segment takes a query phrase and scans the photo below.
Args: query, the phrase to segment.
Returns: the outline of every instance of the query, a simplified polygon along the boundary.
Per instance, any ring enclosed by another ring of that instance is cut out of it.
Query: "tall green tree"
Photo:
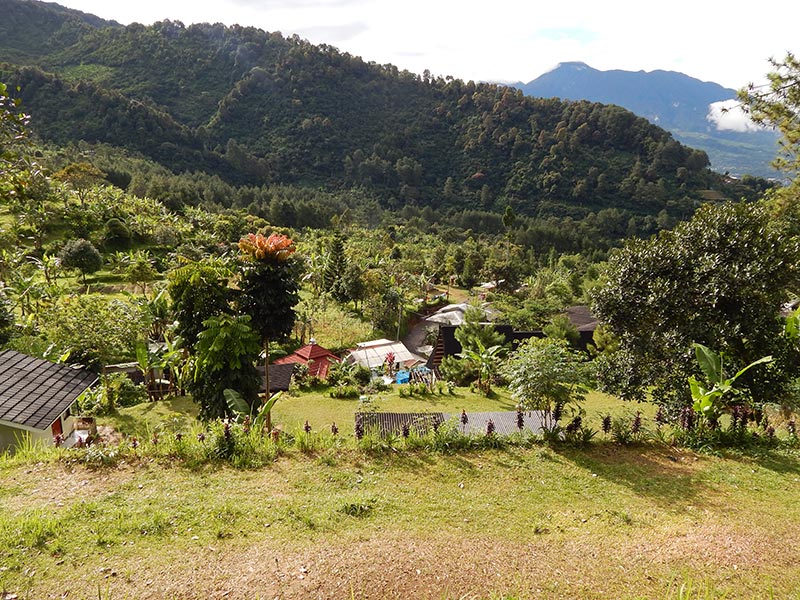
[[[567,315],[561,314],[553,317],[550,323],[543,328],[544,334],[550,338],[563,339],[575,346],[580,341],[580,334],[576,326],[572,323]]]
[[[780,152],[772,164],[787,174],[791,182],[788,186],[777,188],[770,193],[774,196],[773,207],[777,216],[790,223],[793,233],[800,234],[800,204],[797,199],[800,194],[800,124],[797,117],[800,112],[800,60],[790,51],[782,60],[770,59],[770,63],[773,69],[767,76],[769,83],[765,88],[751,84],[738,92],[738,96],[744,110],[756,123],[776,129],[782,136],[779,143]]]
[[[486,321],[486,314],[484,310],[475,306],[468,306],[464,314],[464,322],[455,329],[454,336],[461,346],[464,351],[473,351],[478,350],[479,346],[485,349],[494,346],[504,344],[505,340],[504,336],[496,331],[492,324]]]
[[[12,336],[15,323],[14,317],[10,303],[2,287],[0,287],[0,347],[1,347],[8,343]]]
[[[261,339],[265,360],[265,398],[269,398],[269,345],[272,340],[278,342],[285,339],[291,334],[296,316],[294,308],[299,299],[298,274],[298,267],[292,256],[295,251],[294,242],[283,234],[273,234],[267,237],[260,234],[249,234],[240,240],[239,245],[241,252],[241,268],[239,282],[240,293],[238,299],[239,311],[251,317],[253,327]],[[271,429],[271,421],[268,417],[266,427]]]
[[[99,185],[106,183],[105,177],[105,173],[90,163],[82,162],[77,163],[71,163],[53,175],[53,178],[68,184],[78,197],[81,207],[85,206],[87,196],[90,190]]]
[[[4,83],[0,82],[0,198],[8,198],[15,200],[25,195],[30,187],[36,167],[29,158],[27,153],[29,116],[20,109],[20,101],[12,97],[9,89]]]
[[[341,235],[337,232],[334,236],[329,247],[326,259],[323,275],[324,290],[340,302],[348,300],[341,282],[348,264],[344,250],[344,241]]]
[[[154,281],[158,278],[158,273],[153,264],[153,260],[147,250],[140,250],[131,254],[130,260],[125,273],[126,278],[130,283],[141,286],[143,296],[147,294],[147,283]]]
[[[172,302],[172,308],[177,325],[175,333],[180,337],[184,348],[192,352],[205,322],[210,317],[233,313],[231,305],[233,293],[228,283],[233,274],[231,269],[219,260],[188,263],[168,273],[168,292]]]
[[[508,381],[508,387],[514,399],[526,410],[543,411],[543,425],[551,431],[557,427],[560,415],[566,407],[578,408],[585,397],[585,387],[589,380],[590,374],[585,355],[571,349],[565,340],[549,338],[531,338],[524,341],[509,356],[502,368],[502,372]]]
[[[234,416],[225,398],[225,389],[235,390],[251,409],[258,405],[259,378],[255,365],[260,349],[259,335],[251,328],[251,319],[249,315],[222,315],[208,318],[203,324],[204,328],[199,334],[195,350],[193,377],[189,381],[188,388],[193,398],[200,406],[200,418],[207,420]]]
[[[767,76],[769,85],[762,87],[751,84],[739,91],[738,96],[744,109],[754,122],[776,128],[782,135],[780,146],[781,153],[775,160],[775,166],[788,173],[793,182],[792,188],[796,194],[800,182],[797,177],[800,172],[800,123],[797,116],[800,111],[800,60],[789,51],[782,60],[771,58],[769,62],[773,69]]]
[[[776,362],[765,368],[746,372],[739,381],[740,387],[757,403],[780,400],[786,394],[795,352],[784,333],[779,311],[800,282],[797,258],[800,248],[797,240],[786,234],[783,224],[772,219],[769,210],[762,204],[731,204],[703,206],[691,220],[650,240],[632,240],[611,256],[605,274],[605,282],[594,290],[593,311],[619,342],[619,350],[601,361],[601,379],[608,388],[626,398],[642,400],[649,388],[655,401],[676,413],[692,401],[685,383],[688,377],[698,373],[692,350],[693,342],[715,348],[729,358],[731,370],[738,371],[763,356],[773,355]]]
[[[136,302],[122,298],[113,298],[98,293],[59,297],[40,314],[42,334],[59,354],[69,353],[69,362],[80,363],[99,370],[107,364],[132,359],[135,355],[135,341],[144,336],[149,327],[149,317],[145,309]]]

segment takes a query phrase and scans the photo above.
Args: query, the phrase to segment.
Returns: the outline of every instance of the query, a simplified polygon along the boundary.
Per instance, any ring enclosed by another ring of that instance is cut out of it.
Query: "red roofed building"
[[[277,360],[272,363],[276,365],[297,363],[307,365],[309,369],[309,375],[318,377],[326,380],[331,363],[339,363],[341,359],[312,340],[309,344],[297,350],[293,353]]]

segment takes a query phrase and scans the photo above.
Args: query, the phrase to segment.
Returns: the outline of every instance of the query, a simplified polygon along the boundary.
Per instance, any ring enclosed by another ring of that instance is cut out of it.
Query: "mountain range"
[[[711,109],[723,102],[735,101],[737,91],[712,82],[704,82],[679,72],[657,70],[652,72],[615,70],[600,71],[582,62],[564,62],[552,70],[527,83],[512,84],[529,96],[542,97],[555,97],[568,100],[584,100],[622,106],[671,132],[681,142],[707,152],[713,169],[737,175],[749,174],[764,177],[775,177],[777,172],[769,165],[777,152],[777,134],[770,130],[743,129],[744,120],[735,110],[723,118],[728,127],[736,127],[742,131],[719,128],[720,111]]]
[[[180,202],[196,203],[210,200],[229,206],[232,199],[210,192],[209,177],[252,191],[239,194],[246,206],[267,202],[275,186],[367,194],[391,210],[409,206],[447,212],[470,210],[501,214],[510,206],[517,215],[540,219],[585,219],[606,211],[624,236],[629,223],[651,232],[657,215],[685,219],[702,201],[753,194],[764,182],[735,182],[709,169],[708,154],[680,143],[663,128],[617,105],[526,96],[522,91],[505,86],[416,74],[367,61],[326,45],[314,45],[298,37],[247,27],[162,21],[148,26],[133,24],[126,26],[38,0],[0,0],[0,79],[16,89],[40,141],[54,145],[99,144],[144,156],[180,176]],[[132,173],[115,173],[117,181],[131,180]]]

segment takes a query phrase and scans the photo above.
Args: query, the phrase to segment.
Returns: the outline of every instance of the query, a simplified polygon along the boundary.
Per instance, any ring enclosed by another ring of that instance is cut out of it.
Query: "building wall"
[[[30,436],[35,443],[48,444],[52,444],[52,437],[49,430],[43,431],[33,430],[10,426],[6,424],[0,423],[0,452],[4,452],[15,447],[25,436]]]
[[[6,423],[0,423],[0,453],[10,449],[18,444],[18,441],[25,436],[29,436],[34,443],[46,445],[53,445],[53,436],[50,426],[45,430],[39,430],[10,425]],[[72,415],[66,416],[69,411],[65,411],[61,416],[62,422],[63,436],[66,438],[72,433],[76,418]]]
[[[15,444],[16,440],[15,435],[19,435],[23,433],[20,429],[14,428],[8,426],[0,423],[0,452],[3,452]]]

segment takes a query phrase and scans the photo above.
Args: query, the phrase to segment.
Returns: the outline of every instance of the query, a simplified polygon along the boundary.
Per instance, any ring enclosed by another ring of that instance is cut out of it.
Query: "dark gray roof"
[[[270,393],[274,393],[278,391],[287,391],[289,389],[294,368],[294,364],[289,363],[287,364],[270,364],[269,369],[270,379],[269,383],[270,387]],[[264,393],[264,365],[259,365],[257,369],[260,380],[260,392]]]
[[[94,373],[62,364],[57,364],[30,356],[11,350],[0,351],[0,420],[38,429],[45,430],[68,408],[83,391],[95,383],[99,377]]]
[[[566,314],[572,324],[580,331],[593,331],[597,328],[598,320],[591,312],[591,309],[587,306],[580,305],[576,306],[573,306],[566,309]]]
[[[508,435],[519,431],[516,411],[506,411],[502,412],[477,412],[467,413],[467,423],[462,423],[460,414],[445,414],[445,420],[454,420],[458,431],[464,434],[480,435],[486,433],[489,419],[494,423],[494,430],[497,435]],[[523,411],[523,429],[534,434],[542,433],[543,415],[541,411]]]
[[[372,412],[368,413],[356,413],[355,417],[356,421],[360,420],[366,433],[377,432],[382,438],[390,434],[399,435],[406,424],[420,436],[424,435],[430,430],[441,425],[444,421],[444,414],[435,412],[429,413],[401,413]]]

